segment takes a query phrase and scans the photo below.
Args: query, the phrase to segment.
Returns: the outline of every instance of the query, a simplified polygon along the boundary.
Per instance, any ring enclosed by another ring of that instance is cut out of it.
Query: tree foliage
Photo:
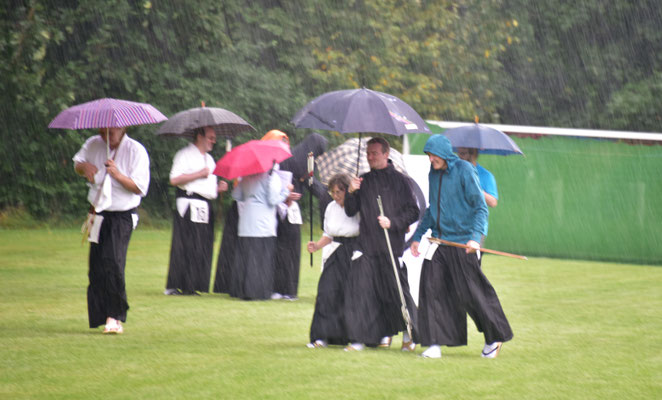
[[[511,47],[500,56],[507,72],[509,91],[502,96],[501,117],[511,123],[550,126],[647,131],[659,131],[662,118],[662,99],[659,95],[662,61],[662,12],[658,2],[650,0],[632,2],[626,1],[605,2],[596,0],[575,3],[556,0],[541,2],[530,2],[522,0],[505,0],[505,11],[519,21],[520,33],[517,39],[522,45]]]
[[[596,0],[571,5],[557,0],[545,3],[516,0],[353,0],[288,2],[276,0],[200,0],[193,2],[169,0],[10,0],[7,7],[0,9],[0,170],[0,208],[23,206],[36,217],[80,213],[85,207],[85,184],[73,171],[70,159],[90,132],[74,132],[46,129],[50,120],[67,107],[105,96],[151,103],[168,116],[201,103],[234,111],[258,129],[233,140],[237,144],[275,128],[288,131],[295,145],[306,131],[294,129],[288,121],[307,101],[327,91],[364,87],[397,95],[428,119],[472,120],[478,114],[482,121],[631,129],[655,129],[652,119],[659,121],[660,61],[660,11],[649,1],[633,4],[621,0],[608,7]],[[152,183],[143,207],[151,214],[167,216],[173,204],[167,179],[174,152],[184,144],[181,140],[155,138],[156,125],[130,128],[129,134],[144,143],[151,157]],[[218,144],[213,154],[216,159],[223,155],[224,146]],[[647,122],[637,121],[643,114]]]

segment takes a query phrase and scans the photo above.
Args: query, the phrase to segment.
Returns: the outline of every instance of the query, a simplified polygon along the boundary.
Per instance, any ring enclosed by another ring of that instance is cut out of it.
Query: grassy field
[[[73,230],[0,230],[0,399],[157,399],[174,398],[281,399],[555,399],[652,399],[662,397],[662,268],[658,267],[546,259],[516,260],[494,256],[485,258],[482,266],[496,289],[516,336],[495,360],[481,359],[482,337],[469,322],[469,346],[443,349],[442,360],[423,359],[417,355],[400,353],[400,337],[391,349],[369,349],[360,353],[345,353],[340,347],[310,350],[306,346],[320,268],[307,266],[308,257],[303,257],[299,301],[241,302],[224,295],[206,294],[200,297],[163,296],[171,236],[169,230],[136,230],[130,246],[127,267],[127,288],[130,307],[124,335],[109,337],[87,328],[86,297],[88,248],[80,245],[80,234]]]

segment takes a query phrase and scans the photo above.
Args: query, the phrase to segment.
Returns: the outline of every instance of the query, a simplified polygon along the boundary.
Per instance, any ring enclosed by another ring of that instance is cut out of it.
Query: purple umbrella
[[[79,129],[106,128],[118,128],[136,125],[151,124],[167,120],[166,116],[149,104],[109,98],[100,99],[77,105],[64,110],[55,117],[47,127],[51,128],[70,129],[74,130]],[[107,156],[111,152],[107,146]]]
[[[362,132],[375,133],[382,133],[399,136],[410,133],[432,133],[425,122],[413,108],[397,97],[389,94],[364,88],[328,92],[319,96],[311,101],[296,113],[291,122],[298,128],[319,129],[344,133],[358,132],[360,140]],[[357,152],[357,176],[360,159],[360,152]]]
[[[110,128],[117,128],[137,125],[158,123],[167,120],[166,116],[149,104],[109,98],[103,98],[97,100],[77,105],[64,110],[54,118],[48,126],[50,128],[71,129]]]
[[[341,90],[326,93],[314,99],[296,113],[291,122],[298,128],[320,129],[345,133],[356,132],[360,133],[367,132],[382,133],[400,136],[409,133],[431,133],[424,121],[414,109],[396,96],[364,88],[360,89]]]

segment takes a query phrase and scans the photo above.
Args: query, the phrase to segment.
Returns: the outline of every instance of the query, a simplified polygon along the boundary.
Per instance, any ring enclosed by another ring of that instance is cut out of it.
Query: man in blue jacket
[[[466,314],[468,313],[485,337],[485,345],[482,352],[483,357],[496,358],[504,341],[512,339],[513,335],[495,291],[481,270],[475,251],[480,249],[479,241],[485,232],[487,208],[475,168],[470,163],[460,159],[453,153],[449,140],[444,135],[434,135],[425,143],[424,152],[429,156],[431,164],[429,175],[429,206],[413,237],[411,248],[413,256],[419,256],[418,246],[423,234],[431,228],[433,237],[468,245],[468,249],[432,244],[426,254],[422,269],[419,295],[418,326],[418,338],[422,346],[430,346],[421,356],[432,358],[441,358],[441,345],[454,346],[467,345],[467,333]]]

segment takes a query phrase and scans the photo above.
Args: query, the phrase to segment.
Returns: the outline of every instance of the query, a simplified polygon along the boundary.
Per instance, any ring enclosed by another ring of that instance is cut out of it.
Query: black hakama
[[[208,292],[209,288],[213,250],[214,232],[214,214],[211,202],[203,197],[195,194],[188,196],[180,189],[177,190],[178,198],[183,197],[206,201],[209,213],[207,223],[200,223],[191,221],[191,211],[189,207],[183,217],[175,210],[169,268],[166,289],[179,289],[184,293],[191,293],[195,291]]]
[[[87,291],[88,313],[90,328],[95,328],[105,324],[108,317],[121,321],[126,322],[127,312],[129,308],[125,286],[125,274],[126,256],[131,235],[133,231],[133,219],[132,214],[138,212],[133,209],[128,211],[118,212],[111,212],[107,211],[99,213],[104,218],[100,228],[99,243],[91,243],[89,255],[89,285]]]
[[[273,293],[296,297],[298,292],[301,252],[301,224],[291,224],[287,218],[278,221],[277,234],[277,243]]]
[[[369,256],[364,254],[352,262],[347,280],[344,308],[349,337],[354,342],[369,344],[378,344],[383,337],[395,335],[400,331],[406,331],[406,324],[402,314],[400,296],[390,257],[377,255]],[[403,293],[412,324],[414,340],[417,340],[417,309],[409,290],[406,266],[402,266],[398,271]]]
[[[225,215],[225,221],[220,248],[217,259],[217,265],[215,279],[213,288],[213,292],[218,293],[231,293],[232,271],[234,267],[234,259],[238,238],[238,207],[236,201],[232,201],[231,205]]]
[[[504,342],[512,339],[513,334],[494,289],[480,268],[476,254],[466,254],[464,249],[446,246],[439,246],[431,260],[424,260],[420,279],[418,332],[421,345],[426,346],[435,345],[458,346],[467,344],[467,313],[472,318],[479,330],[485,334],[485,343]]]
[[[380,211],[376,198],[381,197],[385,216],[392,222],[387,232],[393,254],[397,263],[404,250],[404,237],[409,226],[419,218],[419,210],[407,177],[396,171],[390,161],[388,166],[382,169],[372,170],[364,175],[360,190],[352,194],[347,192],[345,196],[345,212],[350,216],[359,212],[361,217],[359,240],[364,254],[352,262],[346,292],[345,308],[349,334],[351,341],[368,344],[376,344],[385,336],[391,336],[407,329],[401,311],[400,297],[384,230],[377,221]],[[413,334],[416,341],[416,308],[409,291],[406,268],[397,266],[403,292],[414,328]]]
[[[350,341],[346,326],[344,312],[345,291],[354,245],[356,238],[333,238],[342,243],[329,257],[324,264],[324,268],[319,280],[314,312],[310,330],[310,339],[311,343],[318,339],[325,340],[330,344],[344,345]]]
[[[276,248],[276,237],[243,237],[239,236],[237,242],[231,278],[230,291],[231,296],[246,300],[261,299],[270,299],[274,283],[275,254]]]

